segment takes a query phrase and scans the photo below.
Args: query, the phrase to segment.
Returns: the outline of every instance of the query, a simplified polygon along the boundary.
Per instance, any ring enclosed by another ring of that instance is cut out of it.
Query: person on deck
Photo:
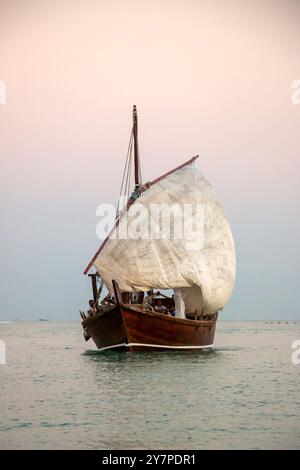
[[[101,302],[101,304],[106,305],[113,304],[114,302],[111,294],[109,293],[108,293]]]
[[[87,312],[87,315],[90,317],[94,316],[96,314],[97,310],[95,303],[93,300],[89,300],[89,307],[90,307]]]
[[[143,299],[143,303],[146,307],[148,305],[152,306],[153,299],[152,297],[153,295],[151,290],[150,289],[147,293],[147,296]]]
[[[174,290],[175,310],[175,317],[182,318],[186,318],[185,313],[185,304],[183,298],[182,293],[180,288],[175,288]]]

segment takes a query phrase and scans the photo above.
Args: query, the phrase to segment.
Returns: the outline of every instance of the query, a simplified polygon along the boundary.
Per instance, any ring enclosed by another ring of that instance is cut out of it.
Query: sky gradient
[[[40,317],[55,319],[79,319],[78,309],[84,308],[91,295],[89,279],[81,273],[100,244],[96,236],[96,207],[103,202],[115,203],[119,192],[131,126],[132,105],[137,104],[139,118],[139,135],[143,180],[151,180],[195,155],[200,154],[200,166],[219,196],[232,227],[237,253],[237,282],[232,298],[222,314],[223,319],[300,319],[300,267],[299,244],[300,106],[291,103],[292,82],[300,78],[300,2],[296,0],[244,1],[239,0],[158,1],[8,0],[0,0],[0,79],[6,83],[6,105],[0,105],[1,211],[0,320],[19,319],[34,320]]]

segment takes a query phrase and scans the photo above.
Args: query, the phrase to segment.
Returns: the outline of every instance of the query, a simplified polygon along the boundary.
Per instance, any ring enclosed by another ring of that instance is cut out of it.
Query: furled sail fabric
[[[229,224],[211,186],[201,173],[194,161],[184,166],[154,183],[133,203],[128,212],[122,214],[118,225],[109,239],[95,260],[94,265],[108,287],[112,289],[112,278],[117,281],[122,291],[142,290],[146,291],[150,288],[181,288],[187,312],[211,314],[223,308],[227,302],[233,289],[235,280],[235,254],[234,243]],[[160,210],[167,210],[171,208],[169,219],[164,219],[166,225],[162,222]]]

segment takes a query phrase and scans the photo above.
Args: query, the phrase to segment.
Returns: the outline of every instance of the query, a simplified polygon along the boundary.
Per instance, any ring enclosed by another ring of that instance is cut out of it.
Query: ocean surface
[[[0,449],[261,449],[300,449],[300,366],[292,363],[292,342],[300,339],[300,322],[234,322],[218,321],[215,348],[210,352],[164,352],[134,353],[98,352],[91,341],[84,343],[80,322],[58,323],[47,322],[27,323],[0,323],[0,339],[6,343],[6,365],[0,364]]]

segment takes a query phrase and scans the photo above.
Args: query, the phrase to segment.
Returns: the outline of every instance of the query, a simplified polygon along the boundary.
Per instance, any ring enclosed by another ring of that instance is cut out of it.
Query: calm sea
[[[232,322],[218,322],[215,350],[205,353],[194,352],[138,353],[97,352],[91,341],[85,344],[79,323],[55,323],[49,322],[0,324],[0,339],[6,342],[7,364],[0,366],[0,449],[7,449],[184,449],[292,449],[300,449],[300,366],[292,363],[292,342],[300,338],[300,323]]]

